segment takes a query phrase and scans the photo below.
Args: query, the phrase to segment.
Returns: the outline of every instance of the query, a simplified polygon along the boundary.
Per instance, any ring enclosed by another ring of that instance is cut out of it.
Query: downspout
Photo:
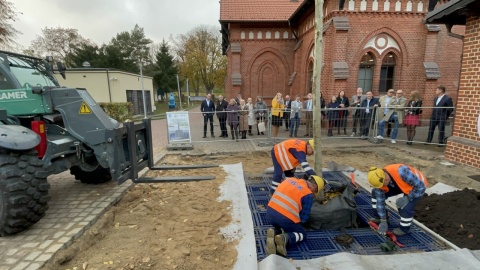
[[[453,26],[452,24],[445,24],[446,26],[447,31],[447,35],[461,40],[462,42],[462,46],[460,58],[461,58],[461,65],[459,70],[458,85],[457,91],[456,100],[454,104],[454,112],[456,115],[455,109],[458,103],[460,85],[462,69],[463,62],[464,48],[464,36],[462,35],[456,34],[451,31]],[[452,125],[452,134],[449,135],[453,137],[453,131],[455,128],[455,118]]]
[[[464,37],[463,35],[456,34],[451,31],[453,26],[452,24],[445,24],[447,29],[447,34],[450,36],[455,38],[460,39],[463,41]],[[463,55],[463,52],[462,53]]]
[[[109,73],[109,69],[106,69],[107,76],[108,90],[110,103],[112,103],[111,91],[110,80]]]
[[[298,38],[297,34],[294,30],[291,24],[290,20],[287,21],[290,29],[294,35],[296,42],[298,42]]]

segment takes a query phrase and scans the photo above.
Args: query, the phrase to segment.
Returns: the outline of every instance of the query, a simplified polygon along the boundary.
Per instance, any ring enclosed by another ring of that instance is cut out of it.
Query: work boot
[[[238,142],[239,132],[238,130],[235,130],[236,141]]]
[[[267,231],[266,249],[267,255],[276,254],[275,235],[275,231],[273,228],[269,228]]]
[[[393,230],[393,234],[396,234],[394,235],[401,237],[399,236],[403,236],[407,234],[409,232],[406,232],[400,228],[396,228]]]
[[[286,245],[287,247],[288,241],[288,235],[287,233],[283,233],[275,236],[275,240],[276,248],[277,253],[283,255],[283,256],[287,256]]]

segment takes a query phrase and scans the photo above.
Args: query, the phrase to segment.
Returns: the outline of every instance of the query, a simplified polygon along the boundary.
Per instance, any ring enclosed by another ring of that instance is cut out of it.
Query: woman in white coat
[[[253,136],[252,131],[252,126],[257,124],[254,109],[254,105],[252,102],[252,98],[248,98],[247,101],[247,105],[249,109],[248,116],[248,132],[249,136]]]

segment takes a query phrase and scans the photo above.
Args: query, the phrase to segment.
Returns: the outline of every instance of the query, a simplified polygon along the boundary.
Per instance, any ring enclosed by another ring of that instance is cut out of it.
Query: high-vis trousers
[[[398,211],[400,216],[400,228],[405,232],[409,232],[412,224],[413,223],[414,209],[415,205],[419,200],[419,198],[417,198],[408,203],[403,209],[399,209]],[[403,193],[399,188],[395,186],[396,187],[389,187],[389,191],[385,193],[385,195],[386,199],[393,196]],[[377,201],[372,192],[372,208],[377,209]],[[375,213],[377,218],[379,217],[377,213]],[[387,212],[387,216],[388,218],[388,214]],[[406,194],[403,195],[406,196]]]
[[[269,207],[267,207],[266,217],[268,222],[275,227],[275,235],[282,233],[282,231],[288,234],[288,245],[290,245],[306,240],[306,232],[303,226],[299,223],[295,223],[275,210]]]

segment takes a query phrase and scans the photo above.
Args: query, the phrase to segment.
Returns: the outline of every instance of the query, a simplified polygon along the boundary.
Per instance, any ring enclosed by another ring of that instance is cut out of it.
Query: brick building
[[[448,29],[453,25],[466,25],[465,34],[462,38],[464,43],[461,69],[460,82],[458,93],[458,99],[454,124],[453,136],[448,139],[446,153],[446,158],[450,160],[475,167],[480,169],[480,117],[479,113],[480,99],[479,91],[480,83],[480,0],[454,0],[441,6],[429,13],[426,19],[427,23],[446,24]]]
[[[344,89],[349,97],[355,93],[357,87],[373,91],[375,96],[382,95],[390,88],[403,89],[407,97],[412,90],[419,90],[424,100],[424,106],[432,106],[436,86],[445,85],[448,93],[455,102],[459,79],[462,41],[449,36],[444,25],[427,25],[423,22],[428,10],[428,0],[341,0],[326,0],[324,4],[324,25],[323,29],[324,47],[322,79],[321,91],[326,99]],[[254,97],[261,95],[269,102],[277,92],[293,95],[298,94],[303,96],[312,91],[315,0],[273,0],[265,1],[253,0],[220,0],[220,21],[223,38],[223,51],[228,57],[227,79],[225,83],[226,97],[234,97],[239,91],[245,97]],[[464,26],[455,26],[453,32],[463,35]],[[424,117],[428,116],[428,110],[424,110]]]

